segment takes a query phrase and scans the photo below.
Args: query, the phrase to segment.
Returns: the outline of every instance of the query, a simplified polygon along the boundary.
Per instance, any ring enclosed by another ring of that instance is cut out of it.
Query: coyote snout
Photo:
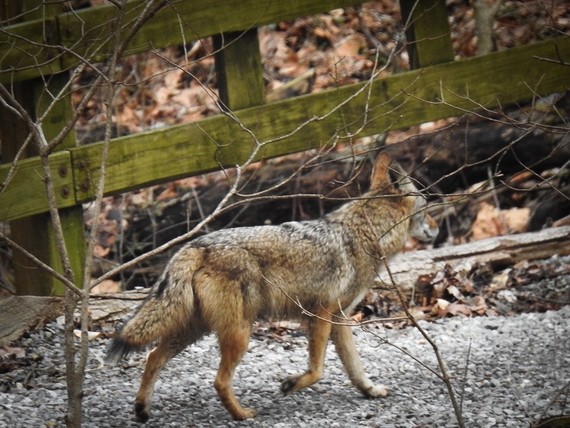
[[[302,318],[307,311],[317,316],[307,317],[309,340],[309,367],[304,373],[286,379],[281,386],[283,393],[289,394],[313,384],[322,377],[325,348],[330,337],[353,385],[367,397],[383,397],[388,394],[387,387],[376,385],[366,376],[355,347],[350,326],[330,323],[332,318],[350,312],[373,282],[385,259],[400,251],[409,235],[424,240],[434,239],[438,230],[434,220],[425,212],[425,201],[411,181],[396,164],[392,164],[388,155],[382,153],[375,162],[369,192],[317,220],[285,223],[277,226],[246,227],[217,231],[193,240],[175,254],[143,303],[118,332],[108,351],[108,360],[115,362],[127,354],[155,342],[157,346],[149,355],[135,402],[136,419],[144,423],[149,417],[153,387],[159,372],[171,358],[207,333],[216,333],[219,342],[221,359],[214,386],[223,404],[235,420],[255,417],[255,411],[241,406],[231,388],[234,372],[247,348],[255,318],[274,319]]]

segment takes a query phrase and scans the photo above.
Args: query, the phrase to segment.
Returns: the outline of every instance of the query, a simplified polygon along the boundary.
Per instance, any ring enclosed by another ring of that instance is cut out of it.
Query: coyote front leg
[[[289,377],[281,384],[281,391],[286,395],[307,387],[315,383],[321,379],[323,374],[324,359],[327,343],[330,336],[331,328],[331,312],[327,310],[322,310],[317,313],[317,317],[309,322],[309,369],[303,374]]]
[[[366,375],[363,368],[361,361],[355,346],[351,326],[335,324],[332,328],[331,336],[337,352],[350,379],[353,385],[363,393],[366,397],[386,397],[389,393],[387,388],[383,385],[374,385]]]

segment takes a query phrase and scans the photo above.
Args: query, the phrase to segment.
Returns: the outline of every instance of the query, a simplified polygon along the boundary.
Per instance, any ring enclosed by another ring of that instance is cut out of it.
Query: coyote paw
[[[257,413],[254,409],[248,408],[241,408],[240,410],[235,412],[236,413],[232,413],[232,416],[234,420],[244,420],[254,418],[257,414]]]
[[[296,387],[299,380],[300,376],[292,376],[283,381],[280,387],[281,392],[285,395],[288,395],[296,391]]]
[[[298,375],[289,377],[284,381],[282,383],[280,389],[283,394],[288,395],[295,392],[312,385],[317,382],[321,379],[321,374],[317,374],[313,372],[309,371],[301,375]]]
[[[140,423],[145,423],[147,422],[149,418],[149,414],[143,403],[137,402],[136,402],[134,407],[135,415],[135,420]]]
[[[362,390],[362,392],[366,397],[371,398],[382,398],[388,396],[390,393],[387,387],[383,385],[379,384],[380,385],[373,385],[366,389],[367,390]]]

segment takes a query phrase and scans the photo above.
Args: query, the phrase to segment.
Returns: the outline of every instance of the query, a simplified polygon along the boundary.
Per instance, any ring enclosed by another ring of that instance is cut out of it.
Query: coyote
[[[391,162],[389,155],[383,153],[378,156],[372,171],[370,190],[363,197],[351,201],[325,216],[315,220],[221,230],[194,239],[177,252],[132,318],[119,329],[108,350],[107,360],[115,364],[124,356],[153,342],[158,344],[149,354],[134,408],[137,422],[146,422],[149,417],[153,388],[159,372],[169,360],[207,333],[214,332],[218,339],[221,359],[214,386],[224,406],[234,419],[239,420],[255,417],[256,411],[241,406],[232,389],[233,373],[247,349],[254,320],[259,318],[273,320],[305,318],[308,324],[309,352],[308,368],[305,373],[287,378],[281,385],[281,392],[289,394],[312,385],[322,377],[325,351],[330,336],[352,384],[367,397],[384,397],[389,394],[386,386],[373,384],[366,375],[355,347],[351,329],[344,318],[362,298],[387,258],[400,251],[409,235],[424,241],[432,240],[438,232],[437,224],[425,211],[426,202],[399,166]]]

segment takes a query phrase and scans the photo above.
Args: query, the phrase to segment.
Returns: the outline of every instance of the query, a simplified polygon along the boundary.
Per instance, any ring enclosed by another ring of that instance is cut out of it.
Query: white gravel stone
[[[370,331],[354,330],[364,365],[373,381],[386,384],[393,393],[385,399],[373,400],[364,398],[349,384],[332,345],[327,349],[325,376],[321,383],[285,398],[279,393],[279,382],[289,375],[303,372],[307,363],[306,338],[294,334],[284,342],[274,342],[263,337],[253,338],[248,353],[238,368],[234,386],[243,405],[257,408],[259,415],[254,421],[232,422],[217,398],[213,386],[219,355],[214,337],[209,337],[189,348],[169,363],[160,376],[156,385],[149,427],[345,427],[452,427],[456,425],[447,391],[441,381],[423,365],[437,371],[437,361],[430,347],[416,329],[386,330],[375,327]],[[528,426],[540,416],[551,399],[570,379],[570,306],[555,312],[526,314],[510,317],[453,318],[420,325],[437,341],[457,391],[464,391],[463,407],[466,426],[497,427]],[[34,370],[37,388],[14,387],[0,396],[0,428],[64,426],[66,395],[64,380],[64,360],[61,345],[61,328],[50,323],[48,333],[34,333],[20,342],[28,351],[42,356]],[[144,353],[137,354],[114,369],[100,365],[108,341],[96,338],[90,345],[93,357],[85,384],[84,426],[91,428],[114,427],[142,427],[133,420],[132,407],[145,359]],[[563,410],[561,399],[546,414],[554,415]],[[417,362],[383,340],[407,350]]]

